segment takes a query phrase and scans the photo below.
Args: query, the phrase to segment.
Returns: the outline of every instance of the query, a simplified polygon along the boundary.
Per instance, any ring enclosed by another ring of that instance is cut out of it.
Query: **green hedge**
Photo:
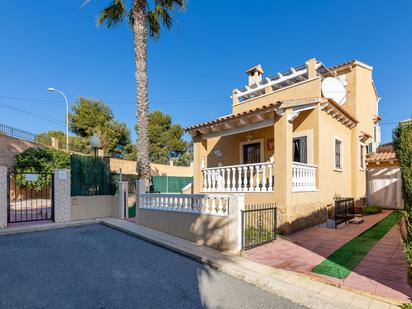
[[[380,207],[374,206],[367,206],[362,208],[362,214],[365,215],[369,215],[376,214],[382,212],[382,209]]]
[[[403,124],[405,125],[400,125],[394,130],[393,137],[394,142],[393,146],[400,164],[402,183],[402,189],[404,204],[405,204],[404,217],[402,228],[405,232],[402,233],[402,239],[404,244],[406,257],[410,268],[409,274],[410,282],[412,281],[412,208],[412,124]]]
[[[72,155],[71,158],[71,196],[81,196],[104,195],[115,195],[117,188],[118,175],[111,173],[108,158],[104,158],[88,156]]]

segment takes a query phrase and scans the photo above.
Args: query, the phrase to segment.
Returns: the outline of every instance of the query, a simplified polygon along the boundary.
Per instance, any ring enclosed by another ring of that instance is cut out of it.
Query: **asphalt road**
[[[289,301],[209,268],[188,258],[102,225],[95,224],[85,226],[0,237],[0,308],[7,308],[304,308]]]

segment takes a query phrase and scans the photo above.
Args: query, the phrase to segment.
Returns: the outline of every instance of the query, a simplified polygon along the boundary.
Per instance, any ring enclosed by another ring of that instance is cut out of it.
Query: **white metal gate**
[[[401,177],[400,168],[395,166],[396,167],[373,167],[368,169],[368,205],[379,206],[383,208],[394,209],[403,209],[403,204],[401,186]]]

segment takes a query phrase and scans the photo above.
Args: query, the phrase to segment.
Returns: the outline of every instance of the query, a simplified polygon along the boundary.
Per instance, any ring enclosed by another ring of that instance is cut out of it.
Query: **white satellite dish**
[[[321,87],[323,96],[327,98],[333,99],[334,101],[340,105],[342,105],[345,103],[346,99],[347,92],[342,82],[336,78],[331,77],[327,77],[322,81],[322,85]]]

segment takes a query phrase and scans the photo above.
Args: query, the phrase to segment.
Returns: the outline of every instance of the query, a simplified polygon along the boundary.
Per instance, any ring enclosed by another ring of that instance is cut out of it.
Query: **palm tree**
[[[137,155],[136,170],[140,179],[145,180],[149,180],[151,173],[149,151],[148,118],[149,114],[148,97],[147,56],[147,42],[148,36],[157,40],[160,36],[160,25],[163,24],[167,29],[171,29],[173,22],[173,13],[176,8],[183,9],[185,5],[185,0],[152,0],[150,5],[148,0],[132,0],[131,8],[127,11],[126,7],[125,0],[112,0],[112,3],[101,11],[98,18],[98,25],[104,24],[108,28],[114,27],[121,23],[127,16],[134,35],[134,52],[136,69],[137,95]]]

